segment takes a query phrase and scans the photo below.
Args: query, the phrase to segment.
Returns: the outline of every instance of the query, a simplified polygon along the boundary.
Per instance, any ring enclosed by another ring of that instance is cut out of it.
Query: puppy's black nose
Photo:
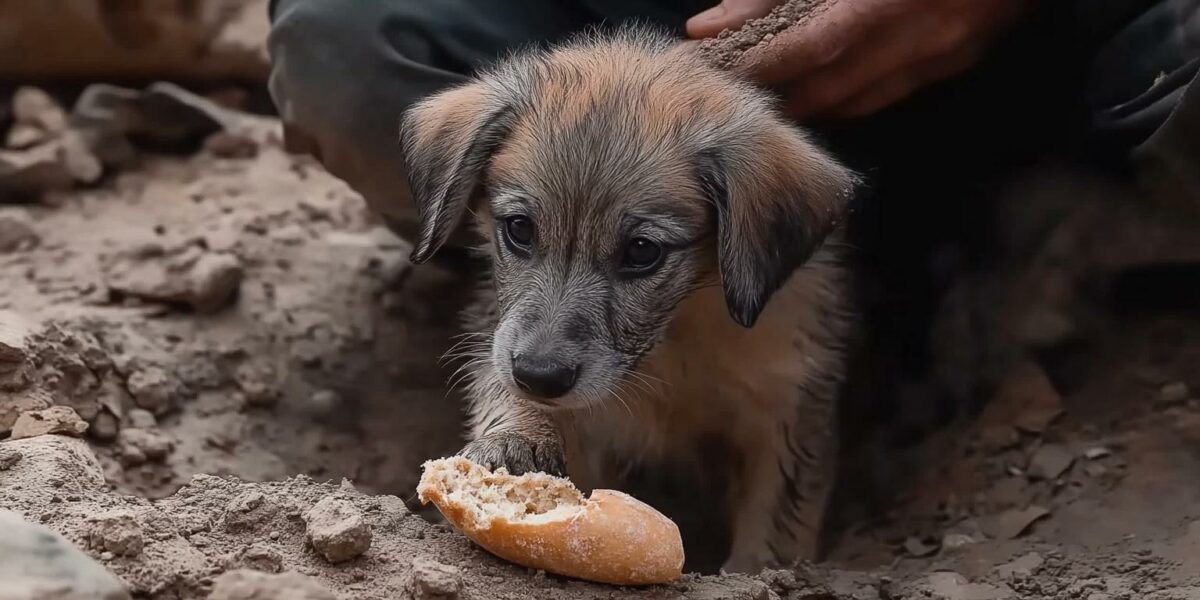
[[[559,398],[571,390],[576,381],[579,370],[577,366],[565,364],[552,358],[534,353],[513,356],[513,377],[516,384],[523,392],[546,399]]]

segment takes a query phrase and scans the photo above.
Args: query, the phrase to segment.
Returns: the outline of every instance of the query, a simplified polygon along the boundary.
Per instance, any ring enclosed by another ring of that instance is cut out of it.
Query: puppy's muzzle
[[[572,390],[578,378],[580,369],[578,365],[566,363],[546,354],[534,352],[526,352],[512,357],[512,370],[514,382],[521,391],[539,400],[550,400],[562,397]]]

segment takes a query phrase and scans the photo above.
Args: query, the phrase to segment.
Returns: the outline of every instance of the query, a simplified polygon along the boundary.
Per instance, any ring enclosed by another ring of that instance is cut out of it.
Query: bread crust
[[[518,564],[565,576],[618,585],[641,585],[671,582],[681,577],[684,555],[680,533],[675,523],[648,505],[624,493],[613,490],[596,490],[587,499],[567,480],[540,473],[512,476],[502,470],[492,473],[461,456],[426,462],[418,493],[421,503],[433,502],[450,523],[479,545],[495,555]],[[565,494],[567,506],[556,509],[554,517],[535,515],[529,519],[507,517],[501,514],[485,514],[463,499],[463,494],[473,494],[486,479],[488,483],[531,483],[535,494]],[[446,477],[452,470],[466,477]]]

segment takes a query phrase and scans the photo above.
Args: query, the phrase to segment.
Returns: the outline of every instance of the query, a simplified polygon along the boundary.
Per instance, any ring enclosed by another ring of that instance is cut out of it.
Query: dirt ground
[[[97,176],[33,198],[0,198],[0,508],[56,532],[121,579],[135,598],[537,598],[956,599],[1058,598],[1088,600],[1200,598],[1200,391],[1200,316],[1196,288],[1157,290],[1154,276],[1123,277],[1139,267],[1200,261],[1200,238],[1191,224],[1130,210],[1102,180],[1065,178],[1047,200],[1044,182],[1007,192],[1016,200],[1013,222],[998,224],[1016,241],[992,268],[960,282],[938,313],[936,378],[948,388],[974,389],[979,380],[996,383],[978,414],[965,414],[908,445],[878,445],[857,458],[874,464],[849,483],[827,561],[754,576],[688,576],[679,584],[636,590],[586,584],[514,567],[489,556],[446,527],[408,512],[421,461],[462,447],[461,400],[445,386],[455,368],[438,359],[453,343],[467,286],[437,264],[413,268],[406,260],[409,246],[373,219],[358,196],[310,159],[285,153],[277,120],[238,113],[202,141],[174,154],[143,149]],[[318,531],[324,519],[345,530],[350,559],[333,563]],[[88,427],[83,429],[50,408],[68,405]],[[907,407],[934,401],[917,393]]]

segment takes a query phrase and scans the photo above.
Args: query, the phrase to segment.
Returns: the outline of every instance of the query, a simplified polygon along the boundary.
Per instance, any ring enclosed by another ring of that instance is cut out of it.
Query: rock
[[[173,406],[175,397],[179,391],[177,383],[161,368],[151,366],[137,370],[130,374],[126,381],[126,385],[136,405],[157,415],[168,412]]]
[[[115,415],[106,410],[101,410],[91,422],[88,432],[91,437],[100,442],[110,442],[116,439],[120,429],[120,421]]]
[[[259,544],[255,544],[241,552],[237,558],[237,564],[241,567],[267,573],[280,573],[283,569],[283,559],[281,554],[266,546]]]
[[[937,544],[929,544],[917,537],[910,536],[904,543],[904,550],[911,556],[920,558],[929,556],[937,552],[939,548]]]
[[[251,406],[268,406],[274,404],[281,394],[276,386],[276,376],[273,370],[269,366],[258,364],[246,363],[239,366],[235,374],[235,380],[245,399],[247,404]]]
[[[212,313],[224,308],[235,296],[240,286],[244,273],[240,260],[232,254],[218,253],[208,253],[199,258],[190,272],[189,281],[189,296],[186,300],[198,313]]]
[[[960,533],[949,533],[944,535],[941,544],[942,548],[949,550],[957,550],[978,542],[968,534]]]
[[[157,427],[157,420],[153,413],[144,409],[136,408],[129,411],[126,417],[126,422],[127,426],[145,429],[149,429]]]
[[[49,394],[39,391],[31,391],[27,393],[21,393],[8,395],[0,400],[0,435],[10,433],[21,415],[25,413],[48,409],[51,405]]]
[[[410,572],[404,584],[405,590],[413,600],[452,600],[458,598],[462,590],[463,582],[461,570],[457,567],[446,565],[424,557],[418,557],[413,560]]]
[[[269,574],[251,570],[242,569],[226,572],[216,579],[208,600],[336,600],[336,596],[309,577],[293,572],[288,572],[277,574]]]
[[[27,211],[20,208],[11,207],[0,209],[0,254],[32,249],[40,243],[40,238]]]
[[[20,364],[33,354],[30,344],[30,339],[34,332],[29,323],[20,315],[11,311],[0,311],[0,371],[4,370],[4,364]]]
[[[981,528],[985,534],[994,539],[1001,540],[1015,539],[1027,531],[1033,523],[1049,515],[1051,511],[1039,506],[1031,506],[1020,510],[1010,510],[982,520]]]
[[[4,493],[0,495],[0,499],[10,500],[24,479],[27,489],[34,490],[34,485],[41,486],[50,481],[70,482],[71,486],[79,490],[102,490],[106,485],[103,467],[86,441],[78,438],[53,435],[15,440],[10,439],[2,443],[3,447],[21,454],[23,458],[5,472]]]
[[[315,416],[322,416],[334,413],[342,404],[342,397],[338,392],[326,389],[322,389],[313,392],[309,397],[303,408],[307,412]]]
[[[0,150],[0,201],[27,201],[38,197],[48,191],[69,189],[73,185],[74,179],[60,152],[61,144],[52,141],[23,150]]]
[[[24,412],[18,418],[12,429],[11,438],[15,440],[51,434],[58,434],[74,436],[81,436],[89,428],[88,424],[81,419],[74,409],[66,406],[53,406],[46,409]]]
[[[4,471],[9,469],[16,465],[23,457],[22,453],[14,449],[9,448],[3,445],[0,445],[0,471]]]
[[[1097,460],[1111,456],[1112,452],[1111,450],[1105,447],[1096,447],[1087,450],[1084,454],[1084,457],[1088,460]]]
[[[122,464],[128,467],[142,464],[148,461],[161,461],[167,457],[174,448],[174,442],[166,435],[155,429],[144,429],[133,427],[127,427],[120,430],[117,436],[117,454]]]
[[[1031,552],[1020,557],[1014,560],[996,567],[996,571],[999,576],[1006,579],[1011,578],[1016,575],[1027,577],[1033,575],[1036,571],[1044,562],[1043,556],[1035,552]]]
[[[0,599],[9,600],[129,600],[130,594],[118,579],[57,533],[43,526],[26,522],[16,513],[0,509],[0,531],[5,532],[0,538],[0,581],[4,582],[0,589]]]
[[[341,563],[358,557],[370,548],[372,539],[372,530],[361,512],[350,502],[333,496],[329,496],[321,500],[304,515],[307,537],[316,552],[332,563]]]
[[[212,313],[228,305],[235,297],[244,274],[240,260],[232,254],[203,252],[193,248],[171,257],[138,255],[127,256],[109,269],[106,283],[112,291],[147,300],[185,305],[200,313]]]
[[[118,556],[138,556],[142,552],[144,545],[142,529],[136,518],[132,513],[123,511],[115,511],[96,516],[89,520],[89,527],[88,538],[92,548],[111,553]]]
[[[140,91],[108,84],[93,84],[84,90],[73,109],[74,120],[83,129],[102,132],[108,136],[120,136],[137,143],[155,148],[182,149],[194,149],[204,138],[227,127],[233,121],[233,113],[200,96],[172,83],[157,82]]]
[[[264,494],[254,491],[247,491],[232,499],[226,507],[223,518],[225,530],[236,533],[255,530],[273,518],[279,511],[279,507],[268,500]]]
[[[1039,480],[1056,480],[1068,470],[1074,462],[1075,455],[1059,444],[1044,444],[1036,450],[1030,461],[1026,474],[1032,479]]]
[[[5,143],[7,147],[16,150],[23,150],[40,144],[48,140],[48,134],[43,130],[38,127],[32,125],[17,123],[10,128],[6,137]]]
[[[1177,381],[1164,384],[1160,389],[1159,396],[1159,402],[1162,404],[1171,405],[1185,402],[1190,397],[1190,392],[1186,383]]]
[[[252,138],[219,130],[205,139],[204,146],[207,151],[217,157],[231,159],[247,159],[254,158],[258,153],[258,143]]]
[[[53,135],[63,132],[67,127],[67,117],[66,113],[56,100],[39,88],[28,86],[24,86],[17,89],[12,98],[12,116],[15,123],[35,127],[48,134]]]

